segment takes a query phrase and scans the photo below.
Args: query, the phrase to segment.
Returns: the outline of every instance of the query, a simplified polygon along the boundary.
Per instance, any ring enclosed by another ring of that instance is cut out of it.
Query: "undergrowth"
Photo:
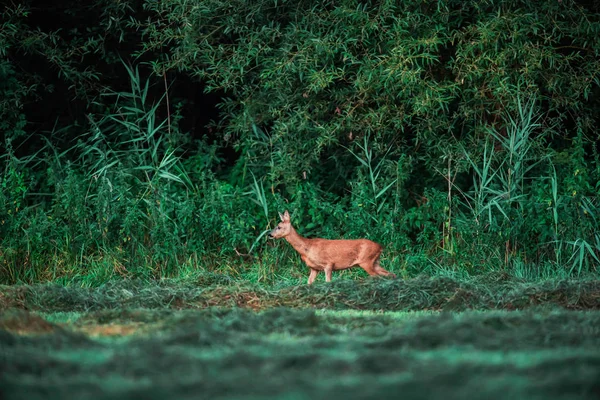
[[[262,285],[296,281],[307,272],[288,243],[267,241],[266,234],[277,222],[277,213],[289,209],[297,231],[308,237],[372,239],[383,244],[383,267],[400,276],[475,276],[495,271],[526,279],[557,279],[597,274],[600,263],[599,203],[600,159],[597,142],[599,89],[600,12],[590,3],[567,0],[556,2],[399,2],[262,2],[239,0],[233,8],[228,2],[210,1],[198,8],[185,0],[88,2],[83,13],[78,2],[64,2],[62,7],[17,5],[0,9],[0,137],[0,284],[52,282],[67,285],[97,286],[113,280],[193,279],[198,273],[224,275]],[[361,272],[351,271],[344,276],[361,277]]]

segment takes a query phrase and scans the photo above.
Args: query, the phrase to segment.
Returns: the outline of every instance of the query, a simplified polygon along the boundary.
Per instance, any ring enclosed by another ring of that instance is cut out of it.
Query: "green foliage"
[[[421,273],[459,276],[501,270],[528,278],[596,273],[600,258],[598,195],[600,191],[600,163],[596,144],[600,105],[600,9],[574,0],[558,2],[446,1],[322,2],[261,0],[207,1],[168,0],[139,2],[98,0],[88,4],[61,2],[71,27],[67,32],[50,24],[39,27],[25,3],[1,10],[0,53],[0,129],[2,136],[0,187],[0,282],[54,279],[91,285],[115,278],[186,276],[196,269],[220,272],[259,282],[303,281],[307,272],[296,253],[283,241],[269,242],[265,235],[277,221],[277,213],[288,208],[301,235],[334,238],[368,237],[384,244],[383,263],[403,277]],[[218,97],[218,117],[192,135],[188,131],[192,118],[186,84],[201,83],[205,91]],[[73,99],[66,113],[53,110],[58,97]],[[365,275],[351,270],[341,276],[352,278]]]

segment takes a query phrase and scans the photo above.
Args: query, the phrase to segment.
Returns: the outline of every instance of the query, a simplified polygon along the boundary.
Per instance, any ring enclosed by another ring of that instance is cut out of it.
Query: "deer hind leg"
[[[378,274],[376,271],[375,267],[375,263],[371,260],[372,261],[366,261],[359,264],[359,266],[363,269],[371,276],[377,276]]]
[[[311,268],[310,273],[308,280],[308,285],[311,285],[314,281],[317,276],[318,272],[317,270]]]
[[[381,267],[379,263],[379,260],[376,260],[374,264],[374,270],[376,273],[377,274],[381,276],[389,276],[395,278],[396,276],[395,274],[388,271]]]

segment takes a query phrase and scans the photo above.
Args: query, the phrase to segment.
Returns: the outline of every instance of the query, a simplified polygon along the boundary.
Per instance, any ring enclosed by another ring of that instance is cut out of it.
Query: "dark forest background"
[[[309,237],[346,238],[367,237],[385,245],[382,266],[402,276],[422,274],[473,274],[496,271],[530,279],[599,273],[600,234],[598,230],[600,87],[600,6],[594,1],[430,1],[136,0],[9,0],[0,10],[0,283],[51,281],[96,285],[114,277],[161,278],[218,274],[262,282],[304,279],[308,272],[287,242],[268,241],[264,232],[278,223],[278,213],[288,208],[298,232]],[[363,270],[343,274],[363,276]]]

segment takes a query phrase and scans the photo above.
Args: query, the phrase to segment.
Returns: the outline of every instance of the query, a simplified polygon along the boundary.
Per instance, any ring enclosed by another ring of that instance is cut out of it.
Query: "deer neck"
[[[292,226],[290,232],[285,238],[288,242],[295,250],[301,254],[305,254],[308,250],[308,245],[309,239],[303,237],[297,233]]]

